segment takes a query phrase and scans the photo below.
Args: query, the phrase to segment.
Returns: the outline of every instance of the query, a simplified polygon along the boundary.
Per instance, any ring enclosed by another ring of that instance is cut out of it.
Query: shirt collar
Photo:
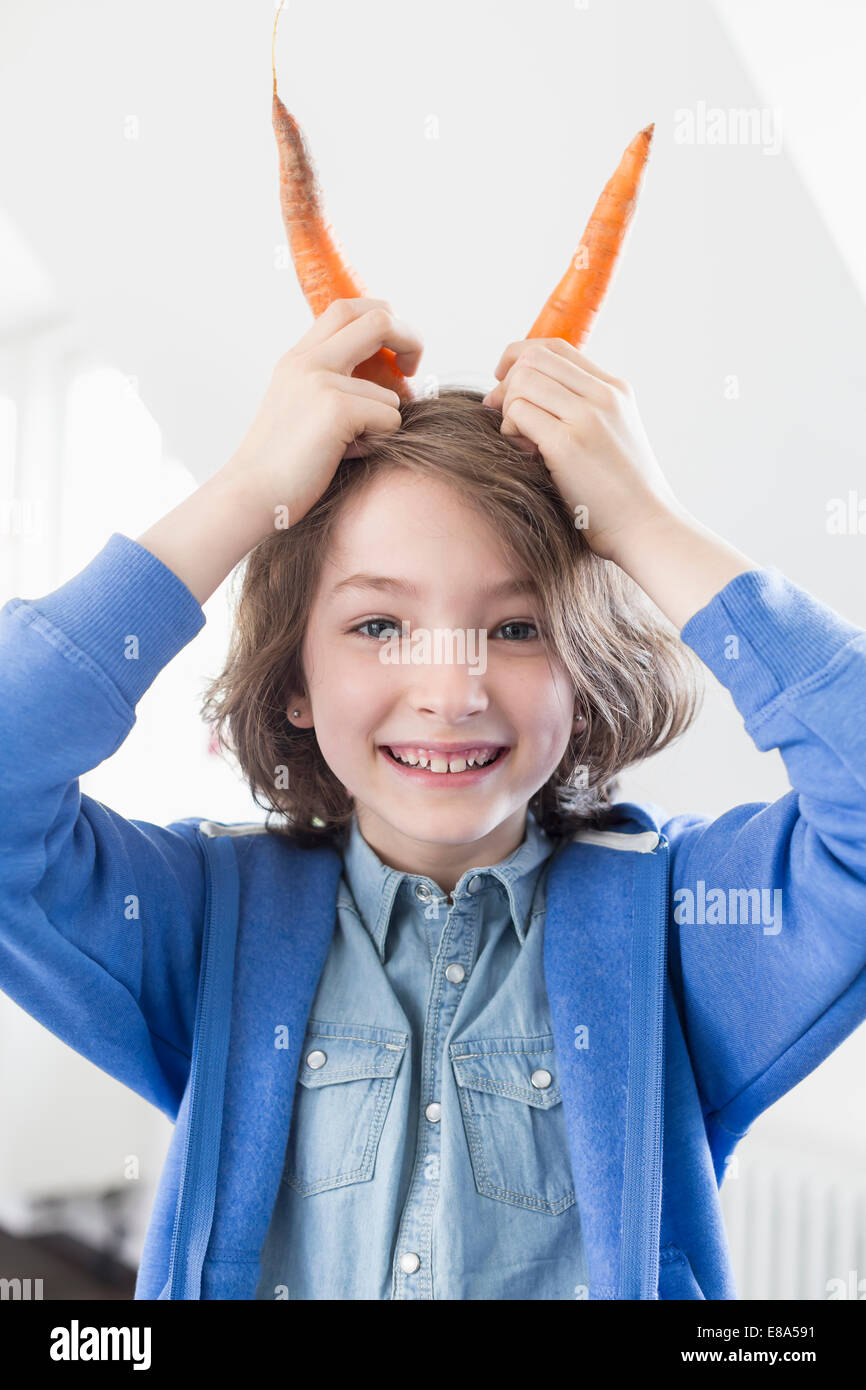
[[[403,883],[407,884],[406,899],[420,915],[438,898],[447,913],[448,905],[435,881],[428,877],[394,869],[384,864],[360,832],[356,813],[353,813],[343,853],[343,871],[356,908],[377,949],[380,959],[384,961],[385,942],[397,895]],[[521,844],[505,859],[496,865],[469,869],[461,876],[454,890],[454,900],[468,893],[469,882],[479,877],[486,880],[482,886],[489,888],[491,881],[496,880],[502,885],[508,899],[510,920],[522,946],[528,931],[530,912],[540,867],[554,849],[554,843],[539,826],[531,811],[527,807],[525,836]],[[423,884],[431,895],[425,900],[417,898],[414,890]]]

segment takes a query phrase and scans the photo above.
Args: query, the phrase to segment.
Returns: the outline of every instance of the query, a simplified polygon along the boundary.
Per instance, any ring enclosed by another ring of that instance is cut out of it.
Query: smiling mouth
[[[448,765],[443,769],[433,769],[430,763],[459,761],[453,754],[448,760],[444,757],[427,759],[425,767],[420,761],[413,765],[396,757],[389,746],[383,744],[380,749],[395,765],[405,772],[449,780],[457,778],[466,778],[481,774],[493,767],[510,751],[509,746],[503,746],[497,749],[494,756],[482,764],[477,763],[470,767],[466,765],[464,759],[458,759],[465,763],[462,769],[452,771]]]

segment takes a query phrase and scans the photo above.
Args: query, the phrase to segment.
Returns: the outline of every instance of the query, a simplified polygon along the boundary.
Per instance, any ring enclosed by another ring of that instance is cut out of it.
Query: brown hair
[[[594,555],[539,455],[530,456],[500,434],[501,414],[481,405],[481,392],[455,387],[401,404],[402,427],[394,434],[365,434],[366,457],[343,461],[319,501],[297,522],[264,538],[246,557],[230,647],[223,672],[207,686],[201,712],[214,726],[221,746],[235,754],[257,805],[268,811],[267,828],[305,846],[342,842],[355,802],[324,760],[313,730],[292,727],[285,709],[290,693],[306,690],[301,655],[308,620],[332,529],[345,504],[374,477],[399,468],[447,482],[492,526],[518,571],[531,574],[540,587],[546,636],[572,680],[577,708],[586,715],[586,727],[572,735],[558,768],[528,803],[546,833],[557,838],[608,820],[619,772],[667,746],[688,727],[700,707],[697,659],[633,581],[617,565]]]

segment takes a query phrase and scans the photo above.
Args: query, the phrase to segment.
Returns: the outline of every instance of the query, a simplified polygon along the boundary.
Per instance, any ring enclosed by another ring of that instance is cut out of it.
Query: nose
[[[430,664],[413,669],[411,683],[405,694],[410,707],[418,713],[435,719],[439,724],[455,729],[468,718],[487,711],[490,701],[486,675],[482,673],[472,674],[472,667],[467,661],[453,664]]]

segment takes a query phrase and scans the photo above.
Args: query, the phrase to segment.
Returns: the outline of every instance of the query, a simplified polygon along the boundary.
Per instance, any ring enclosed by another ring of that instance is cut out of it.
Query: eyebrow
[[[331,592],[332,599],[345,589],[387,591],[417,598],[420,592],[416,585],[396,577],[383,576],[362,572],[353,575],[335,585]],[[540,596],[539,586],[533,578],[527,577],[523,579],[511,578],[495,584],[483,586],[479,592],[482,598],[492,600],[527,595]]]

